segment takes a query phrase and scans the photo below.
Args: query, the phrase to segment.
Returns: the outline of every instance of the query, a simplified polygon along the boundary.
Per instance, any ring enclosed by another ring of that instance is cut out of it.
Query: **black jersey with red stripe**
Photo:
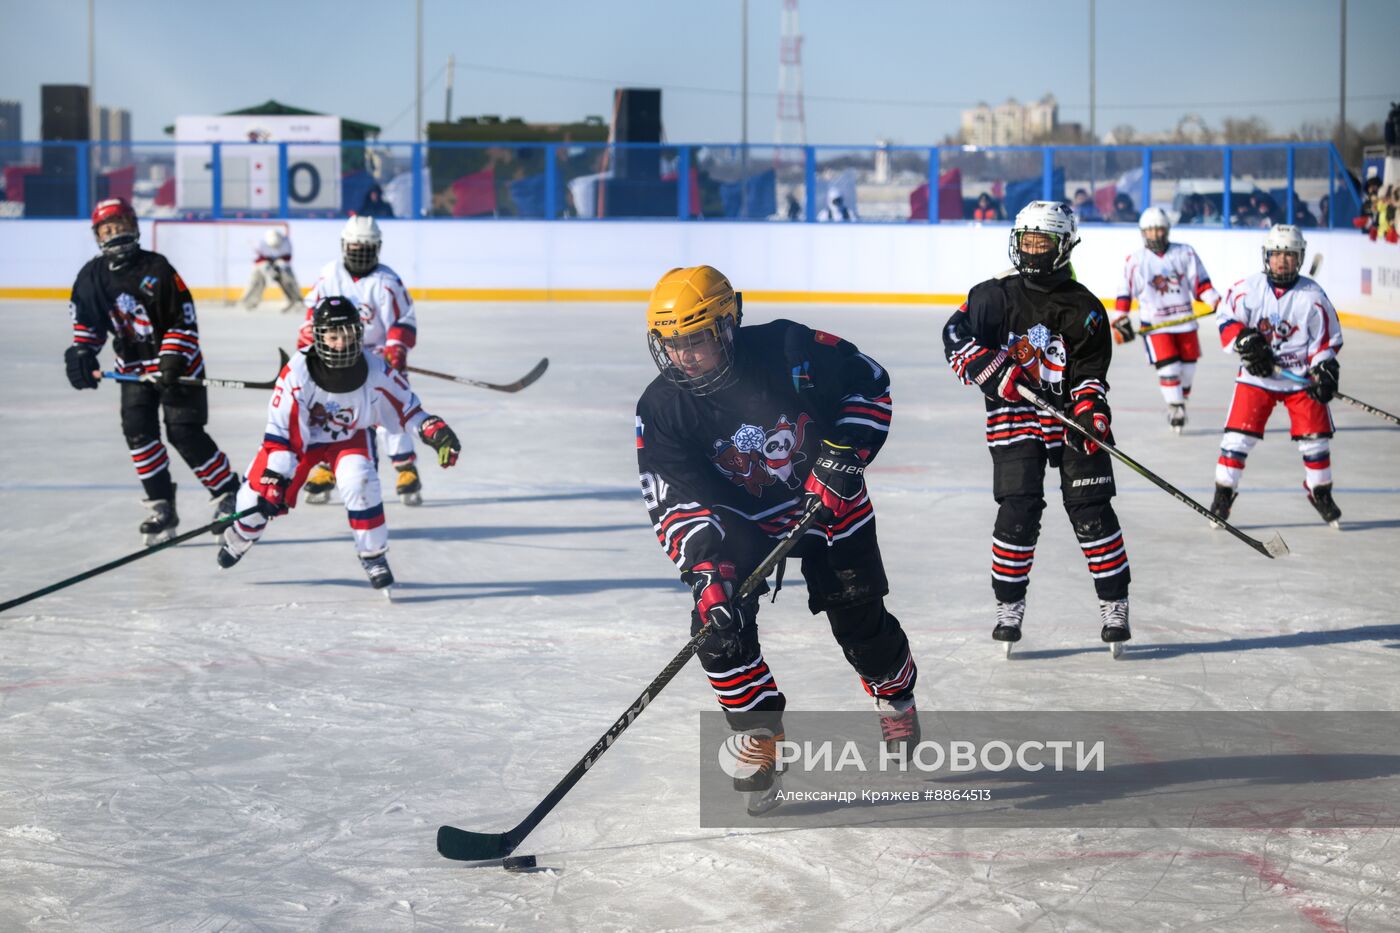
[[[73,286],[70,303],[74,343],[89,346],[96,352],[111,338],[118,372],[152,372],[158,369],[160,356],[173,353],[185,359],[184,375],[201,376],[204,370],[193,298],[178,273],[161,254],[140,249],[119,270],[112,270],[103,256],[94,257],[80,271]]]
[[[735,522],[751,522],[768,535],[781,536],[799,517],[803,486],[821,440],[830,439],[854,446],[872,460],[887,438],[892,412],[888,372],[848,341],[786,319],[737,329],[735,333],[734,378],[726,388],[699,397],[658,375],[643,393],[637,407],[637,453],[643,493],[659,541],[682,572],[701,562],[724,559],[725,528]]]

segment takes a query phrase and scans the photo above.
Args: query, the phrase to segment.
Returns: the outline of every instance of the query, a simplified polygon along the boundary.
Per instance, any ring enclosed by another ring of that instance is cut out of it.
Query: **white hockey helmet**
[[[342,257],[346,270],[356,277],[368,274],[378,265],[378,255],[382,240],[380,229],[374,218],[369,216],[350,216],[341,232]]]
[[[1158,253],[1164,253],[1168,245],[1168,238],[1171,226],[1170,218],[1162,207],[1152,206],[1142,212],[1139,219],[1139,226],[1142,233],[1144,244],[1148,249]],[[1159,237],[1149,235],[1149,230],[1160,229],[1164,232]]]
[[[1061,201],[1032,201],[1017,213],[1010,233],[1008,250],[1010,259],[1019,273],[1030,276],[1047,275],[1068,265],[1071,251],[1079,242],[1076,218],[1070,205]],[[1051,246],[1048,250],[1028,251],[1021,249],[1022,236],[1028,233],[1047,234],[1051,240]]]
[[[264,235],[263,240],[266,246],[273,249],[281,249],[285,243],[287,238],[280,230],[274,228],[268,230]]]
[[[1294,284],[1298,279],[1306,250],[1306,242],[1298,226],[1283,224],[1276,224],[1271,227],[1267,233],[1261,250],[1265,273],[1271,284],[1280,287],[1288,287]],[[1296,258],[1296,263],[1291,274],[1280,275],[1273,272],[1270,262],[1270,256],[1277,252],[1292,253]]]

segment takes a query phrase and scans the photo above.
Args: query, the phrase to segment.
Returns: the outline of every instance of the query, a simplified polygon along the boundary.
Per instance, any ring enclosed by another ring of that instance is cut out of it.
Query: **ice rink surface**
[[[513,397],[416,376],[426,410],[447,417],[466,445],[455,471],[424,467],[424,506],[387,505],[397,600],[390,606],[365,583],[340,505],[297,507],[232,571],[216,567],[214,538],[185,544],[0,615],[0,930],[536,930],[791,929],[1375,931],[1400,929],[1400,843],[1394,831],[1084,830],[704,830],[697,827],[696,713],[715,704],[696,664],[682,673],[518,851],[537,855],[542,870],[527,875],[445,861],[433,849],[439,823],[500,832],[519,822],[685,642],[690,599],[652,534],[636,483],[633,409],[653,373],[638,307],[566,305],[421,305],[416,365],[494,381],[514,380],[544,354],[552,363],[541,382]],[[1092,585],[1053,486],[1030,590],[1024,640],[1009,661],[990,639],[989,539],[994,511],[980,397],[947,371],[938,334],[947,310],[756,306],[749,322],[789,315],[849,338],[891,370],[896,413],[891,439],[869,476],[892,593],[920,667],[920,709],[1389,710],[1400,708],[1400,430],[1337,402],[1333,463],[1344,530],[1322,526],[1301,491],[1302,464],[1279,412],[1250,460],[1233,518],[1257,538],[1280,530],[1294,553],[1276,562],[1258,555],[1120,465],[1117,505],[1131,558],[1134,641],[1117,663],[1102,646]],[[61,357],[71,331],[64,302],[0,303],[6,339],[0,349],[1,601],[139,548],[140,490],[120,433],[115,385],[79,394],[66,384]],[[1234,367],[1210,339],[1184,436],[1173,437],[1139,343],[1118,350],[1110,376],[1119,446],[1207,504]],[[792,573],[785,593],[759,615],[766,656],[793,709],[867,710],[869,701]],[[297,320],[203,304],[199,318],[211,377],[270,379],[278,346],[293,347]],[[1342,390],[1388,410],[1400,408],[1399,340],[1351,330],[1342,356]],[[211,433],[241,470],[260,443],[268,392],[211,389]],[[207,497],[171,450],[183,531],[209,521]]]

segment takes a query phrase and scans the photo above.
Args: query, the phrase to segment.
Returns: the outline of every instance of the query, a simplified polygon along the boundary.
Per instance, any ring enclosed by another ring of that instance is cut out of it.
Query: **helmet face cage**
[[[1008,254],[1014,267],[1023,275],[1047,275],[1062,267],[1068,261],[1070,248],[1065,246],[1065,238],[1057,234],[1044,231],[1024,229],[1013,229],[1009,239]],[[1024,252],[1020,247],[1020,239],[1026,233],[1039,233],[1049,237],[1052,243],[1051,248],[1039,253]]]
[[[365,275],[372,271],[378,264],[379,243],[371,241],[342,239],[342,250],[343,262],[347,271],[357,277]]]
[[[108,260],[110,268],[117,269],[137,250],[139,243],[139,226],[134,212],[129,205],[119,199],[99,203],[93,214],[92,231],[101,251]],[[119,227],[117,232],[108,234],[104,240],[99,232],[102,225],[117,223]]]
[[[1165,253],[1169,244],[1170,220],[1165,211],[1158,207],[1149,207],[1140,217],[1139,224],[1145,246],[1150,250],[1159,254]],[[1160,234],[1153,234],[1157,230],[1161,230]]]
[[[1282,288],[1290,287],[1298,281],[1306,249],[1306,242],[1296,227],[1285,225],[1275,225],[1267,234],[1261,250],[1266,277],[1272,285]],[[1272,254],[1281,252],[1292,254],[1296,257],[1295,269],[1290,274],[1277,274],[1273,271],[1270,260]]]
[[[354,306],[336,299],[336,305],[318,307],[313,318],[313,343],[317,356],[330,368],[347,368],[356,364],[362,355],[363,337],[363,324]]]
[[[670,382],[698,396],[709,395],[732,384],[734,374],[734,360],[733,337],[735,322],[733,317],[725,317],[712,326],[688,334],[663,338],[660,332],[654,329],[648,332],[649,348],[654,361],[662,375]],[[704,372],[689,376],[673,359],[673,355],[681,356],[700,347],[715,355],[715,365]]]
[[[1024,276],[1045,276],[1068,265],[1071,251],[1078,242],[1076,221],[1071,207],[1063,202],[1035,201],[1023,208],[1016,217],[1008,242],[1008,255],[1014,267]],[[1034,254],[1021,249],[1021,239],[1027,233],[1041,233],[1051,238],[1051,249]]]

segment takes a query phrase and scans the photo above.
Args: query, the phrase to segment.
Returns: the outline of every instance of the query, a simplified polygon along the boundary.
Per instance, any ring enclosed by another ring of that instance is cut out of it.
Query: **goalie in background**
[[[290,238],[277,229],[269,229],[254,249],[254,260],[250,281],[241,302],[247,310],[253,310],[261,303],[263,292],[269,283],[276,283],[288,301],[281,310],[285,312],[302,307],[302,296],[291,265],[292,249]]]

